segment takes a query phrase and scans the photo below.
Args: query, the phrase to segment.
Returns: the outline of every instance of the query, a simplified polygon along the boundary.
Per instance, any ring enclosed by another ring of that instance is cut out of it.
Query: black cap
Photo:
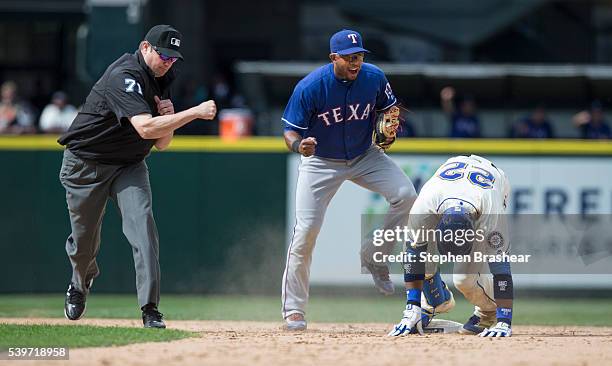
[[[176,57],[183,59],[182,55],[179,50],[180,50],[182,35],[176,29],[169,25],[156,25],[149,30],[144,39],[151,44],[154,48],[165,56]]]

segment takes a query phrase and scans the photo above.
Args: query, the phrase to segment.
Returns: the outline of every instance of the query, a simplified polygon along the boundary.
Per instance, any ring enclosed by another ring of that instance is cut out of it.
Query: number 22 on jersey
[[[470,183],[475,185],[483,189],[492,189],[495,178],[493,174],[486,170],[478,167],[470,166],[466,163],[462,162],[452,162],[443,166],[442,170],[439,174],[438,177],[444,180],[454,181],[466,177]]]

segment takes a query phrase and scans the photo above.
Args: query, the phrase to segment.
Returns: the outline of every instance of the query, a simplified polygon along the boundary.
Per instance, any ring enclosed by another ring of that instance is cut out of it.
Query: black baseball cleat
[[[479,334],[485,330],[485,326],[484,328],[481,323],[481,318],[476,315],[472,315],[459,331],[460,334]]]
[[[144,328],[167,328],[163,320],[163,314],[159,312],[156,306],[152,305],[147,305],[142,308],[142,316]]]
[[[65,303],[64,313],[66,318],[70,320],[77,320],[81,318],[84,314],[86,309],[86,295],[75,288],[73,284],[70,283],[66,294]]]

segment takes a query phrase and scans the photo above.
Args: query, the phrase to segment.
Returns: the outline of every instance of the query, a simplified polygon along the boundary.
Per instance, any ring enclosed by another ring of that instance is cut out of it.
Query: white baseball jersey
[[[450,207],[461,205],[469,211],[475,219],[475,230],[482,230],[484,234],[484,240],[475,242],[475,248],[491,254],[504,252],[508,251],[508,231],[505,216],[506,206],[510,192],[510,184],[504,172],[488,160],[476,155],[468,156],[458,156],[448,159],[423,186],[415,203],[411,210],[408,227],[410,231],[411,241],[419,246],[432,241],[424,240],[424,236],[415,237],[413,233],[419,229],[434,229],[437,225],[443,212]]]

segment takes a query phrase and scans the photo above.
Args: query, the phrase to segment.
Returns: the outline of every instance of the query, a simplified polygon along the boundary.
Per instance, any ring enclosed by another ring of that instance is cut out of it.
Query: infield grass
[[[280,321],[280,296],[200,296],[166,295],[161,298],[160,309],[168,320],[227,320]],[[612,326],[612,299],[519,298],[515,302],[513,323],[524,325],[561,325]],[[307,317],[311,322],[370,322],[395,323],[401,315],[404,305],[404,299],[402,293],[391,297],[374,296],[370,297],[311,296]],[[63,295],[0,295],[0,317],[63,317]],[[135,295],[108,295],[92,293],[88,298],[87,318],[127,318],[138,319],[140,315]],[[463,322],[469,317],[473,310],[472,306],[464,300],[462,296],[455,291],[456,307],[451,313],[441,316],[442,318]]]
[[[196,336],[197,333],[171,329],[160,330],[154,329],[119,327],[80,326],[58,325],[32,325],[0,324],[0,349],[6,349],[10,347],[66,347],[70,348],[87,347],[119,346],[133,343],[152,342],[162,342]]]

